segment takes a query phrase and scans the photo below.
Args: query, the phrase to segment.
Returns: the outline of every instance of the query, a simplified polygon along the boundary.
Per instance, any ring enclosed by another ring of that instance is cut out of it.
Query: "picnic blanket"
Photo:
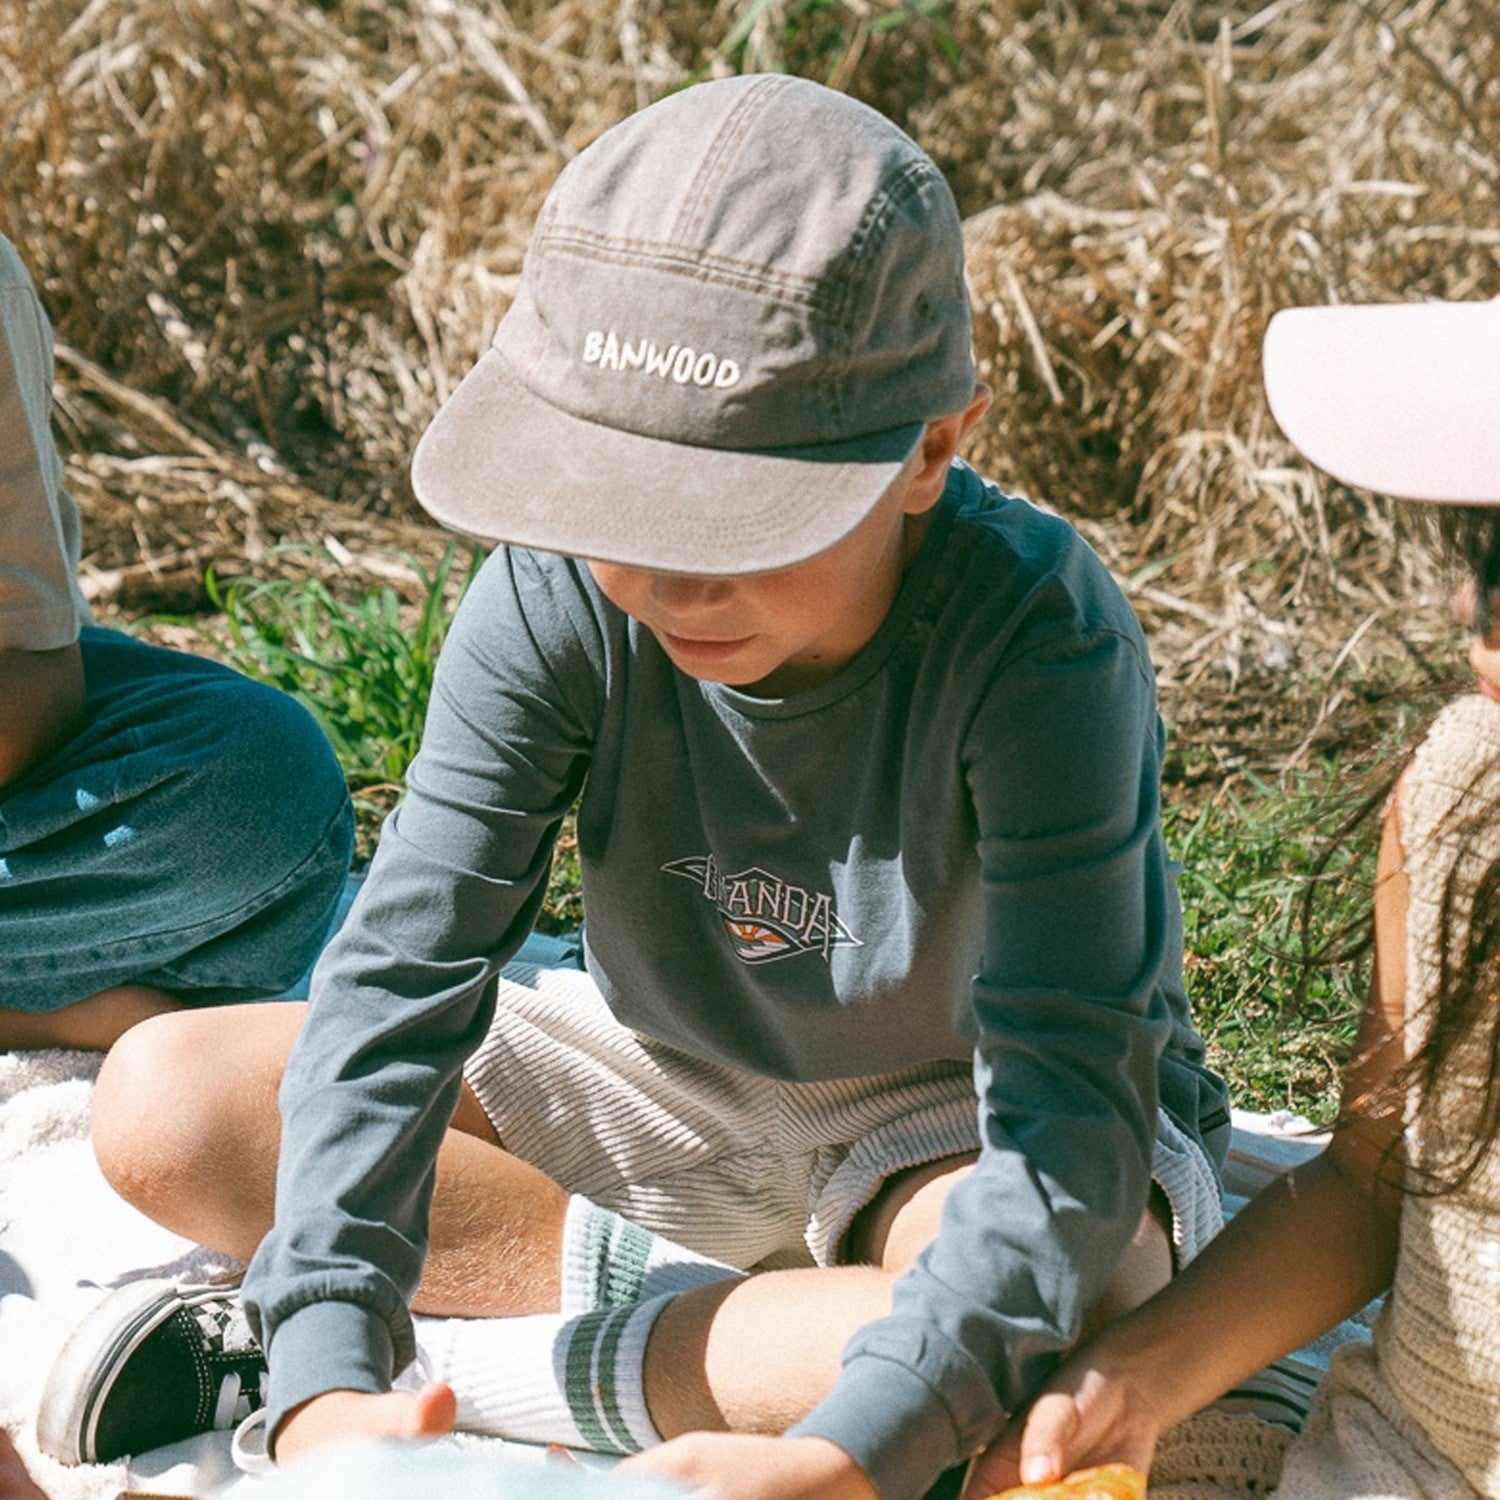
[[[34,1438],[35,1408],[46,1373],[68,1332],[106,1288],[146,1276],[175,1276],[198,1280],[234,1270],[234,1264],[152,1223],[113,1194],[96,1166],[88,1138],[89,1100],[101,1059],[98,1053],[53,1050],[0,1055],[0,1373],[0,1424],[10,1430],[34,1474],[54,1500],[109,1500],[126,1488],[198,1496],[233,1476],[228,1434],[212,1434],[116,1464],[65,1468],[38,1454]],[[1227,1182],[1231,1207],[1322,1145],[1291,1117],[1238,1115]],[[497,1451],[519,1446],[471,1438],[460,1445],[492,1444]]]
[[[229,1268],[199,1247],[155,1225],[115,1196],[96,1167],[88,1137],[89,1100],[102,1055],[92,1052],[51,1050],[0,1055],[0,1424],[11,1431],[34,1476],[55,1500],[102,1500],[130,1488],[195,1494],[232,1475],[226,1441],[200,1442],[142,1457],[128,1472],[124,1463],[68,1469],[39,1455],[34,1442],[35,1407],[49,1367],[69,1331],[108,1287],[145,1276],[181,1276],[197,1279]]]

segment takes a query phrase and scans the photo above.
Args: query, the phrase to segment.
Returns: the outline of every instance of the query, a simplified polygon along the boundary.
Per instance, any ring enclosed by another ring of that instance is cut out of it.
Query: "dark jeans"
[[[115,984],[140,981],[194,1004],[271,997],[291,986],[320,949],[346,878],[354,823],[345,784],[330,745],[310,715],[291,699],[214,662],[141,644],[117,632],[91,627],[80,638],[88,690],[85,726],[19,781],[0,791],[0,1007],[38,1012],[60,1008]]]

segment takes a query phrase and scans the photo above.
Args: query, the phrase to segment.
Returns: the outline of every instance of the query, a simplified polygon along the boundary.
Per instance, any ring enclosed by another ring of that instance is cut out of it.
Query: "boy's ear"
[[[977,382],[970,402],[962,411],[929,421],[913,460],[915,467],[903,506],[904,513],[911,515],[921,514],[936,505],[946,485],[948,471],[964,437],[990,406],[993,395],[991,388],[982,382]]]

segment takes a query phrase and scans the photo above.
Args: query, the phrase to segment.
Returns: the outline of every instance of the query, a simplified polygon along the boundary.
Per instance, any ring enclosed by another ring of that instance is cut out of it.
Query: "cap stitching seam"
[[[701,280],[760,293],[780,293],[788,304],[807,308],[823,321],[836,326],[847,325],[847,314],[829,305],[844,298],[818,296],[818,282],[812,278],[791,281],[786,274],[767,272],[753,265],[671,253],[663,249],[653,249],[649,254],[584,240],[573,241],[555,235],[550,243],[560,251],[614,264],[654,269],[664,274],[692,276]]]
[[[597,235],[585,229],[566,229],[552,232],[547,238],[547,244],[563,250],[613,252],[617,258],[646,260],[654,258],[679,262],[692,267],[725,268],[762,280],[786,282],[790,286],[814,291],[822,279],[809,273],[777,270],[757,262],[710,253],[692,251],[666,241]]]
[[[846,274],[840,279],[837,315],[841,321],[852,316],[851,302],[868,273],[869,263],[879,248],[878,228],[889,219],[892,211],[921,189],[929,177],[928,164],[915,159],[887,182],[882,191],[872,196],[860,221],[851,235]]]
[[[672,235],[675,241],[689,241],[698,231],[713,188],[727,170],[735,147],[740,143],[786,80],[764,79],[748,91],[735,108],[702,160],[687,193],[682,212],[673,228]]]
[[[838,294],[829,315],[834,325],[852,335],[857,302],[868,279],[869,265],[885,242],[880,232],[897,208],[923,189],[934,170],[923,159],[914,159],[888,180],[880,192],[873,195],[850,238],[850,251],[837,286]],[[830,360],[823,380],[816,387],[825,430],[839,430],[845,425],[846,348],[843,360]]]

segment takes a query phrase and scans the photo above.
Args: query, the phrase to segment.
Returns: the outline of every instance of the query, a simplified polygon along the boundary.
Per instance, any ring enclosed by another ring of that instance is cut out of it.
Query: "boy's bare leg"
[[[95,1148],[107,1176],[123,1195],[170,1229],[246,1258],[271,1226],[280,1122],[276,1090],[306,1007],[288,1003],[214,1011],[188,1011],[138,1027],[107,1058],[95,1096]],[[851,1266],[781,1271],[699,1288],[669,1303],[654,1328],[646,1351],[646,1397],[655,1425],[667,1437],[689,1431],[782,1432],[833,1388],[843,1346],[856,1329],[889,1311],[891,1285],[935,1236],[947,1192],[972,1169],[972,1158],[953,1158],[895,1175],[850,1231]],[[439,1157],[430,1254],[415,1305],[421,1312],[451,1316],[501,1316],[557,1310],[566,1191],[504,1150],[466,1085]],[[284,1458],[333,1434],[418,1435],[449,1421],[446,1386],[414,1396],[404,1392],[381,1398],[337,1391],[310,1403],[286,1421],[277,1449]],[[1171,1270],[1169,1242],[1157,1213],[1148,1214],[1101,1304],[1114,1317],[1164,1285]],[[226,1075],[237,1079],[233,1091],[218,1086]],[[183,1083],[196,1077],[206,1081],[196,1092]]]
[[[891,1286],[935,1237],[947,1193],[972,1170],[973,1156],[932,1163],[895,1176],[852,1227],[849,1250],[861,1263],[834,1268],[770,1272],[739,1281],[718,1283],[681,1295],[664,1309],[653,1330],[646,1352],[646,1394],[653,1421],[665,1438],[692,1431],[784,1433],[831,1390],[840,1372],[842,1348],[857,1329],[889,1312]],[[1153,1202],[1088,1323],[1091,1329],[1114,1319],[1158,1291],[1171,1278],[1170,1219],[1164,1202]]]
[[[839,1374],[841,1350],[856,1329],[890,1311],[890,1286],[936,1234],[945,1193],[972,1168],[971,1157],[931,1164],[895,1178],[853,1231],[852,1250],[874,1257],[875,1264],[771,1272],[684,1292],[665,1307],[654,1328],[646,1350],[645,1391],[654,1424],[667,1439],[686,1433],[780,1434],[790,1427],[831,1390]],[[447,1386],[431,1385],[417,1395],[401,1392],[376,1397],[335,1391],[299,1407],[282,1426],[277,1452],[285,1461],[327,1441],[356,1434],[389,1437],[424,1436],[447,1430],[452,1394]],[[1143,1301],[1169,1280],[1172,1262],[1162,1203],[1152,1202],[1090,1322],[1094,1325]]]
[[[947,1191],[970,1169],[968,1161],[937,1163],[893,1180],[863,1223],[857,1221],[851,1246],[858,1253],[861,1231],[868,1235],[867,1252],[880,1261],[880,1270],[847,1266],[820,1272],[772,1273],[728,1289],[710,1287],[669,1304],[658,1321],[677,1342],[658,1346],[655,1330],[647,1349],[647,1392],[654,1421],[669,1441],[627,1461],[625,1469],[669,1479],[698,1492],[715,1492],[742,1500],[782,1500],[793,1495],[812,1500],[877,1500],[872,1484],[847,1455],[823,1438],[755,1435],[755,1424],[764,1419],[771,1433],[780,1433],[833,1384],[840,1341],[862,1322],[879,1316],[889,1307],[888,1286],[934,1236]],[[1161,1286],[1170,1275],[1172,1263],[1165,1201],[1156,1194],[1093,1317],[1112,1316]],[[771,1406],[757,1387],[767,1349],[798,1349],[807,1357],[806,1335],[828,1342],[820,1359],[798,1386],[799,1369],[787,1366],[787,1390],[798,1398]],[[856,1299],[838,1311],[827,1300],[833,1287],[849,1288],[860,1270],[867,1271],[865,1291],[887,1290],[860,1307]],[[671,1376],[677,1361],[689,1362],[695,1378],[678,1384]],[[791,1276],[823,1278],[820,1284],[791,1285]],[[751,1430],[714,1431],[714,1427],[741,1424]],[[705,1292],[719,1299],[717,1308],[707,1308]],[[653,1353],[659,1366],[651,1383]]]
[[[143,1025],[116,1045],[101,1070],[93,1101],[94,1149],[107,1179],[126,1200],[179,1234],[247,1260],[271,1226],[281,1125],[277,1094],[291,1048],[307,1008],[300,1002],[185,1011]],[[429,1258],[415,1308],[424,1313],[448,1316],[497,1316],[557,1310],[560,1291],[559,1258],[567,1194],[545,1175],[502,1150],[483,1109],[466,1086],[440,1154]]]
[[[181,1003],[165,992],[137,984],[125,984],[108,989],[70,1005],[40,1013],[0,1008],[0,1050],[29,1050],[53,1046],[107,1051],[129,1028],[150,1017],[181,1009]]]

